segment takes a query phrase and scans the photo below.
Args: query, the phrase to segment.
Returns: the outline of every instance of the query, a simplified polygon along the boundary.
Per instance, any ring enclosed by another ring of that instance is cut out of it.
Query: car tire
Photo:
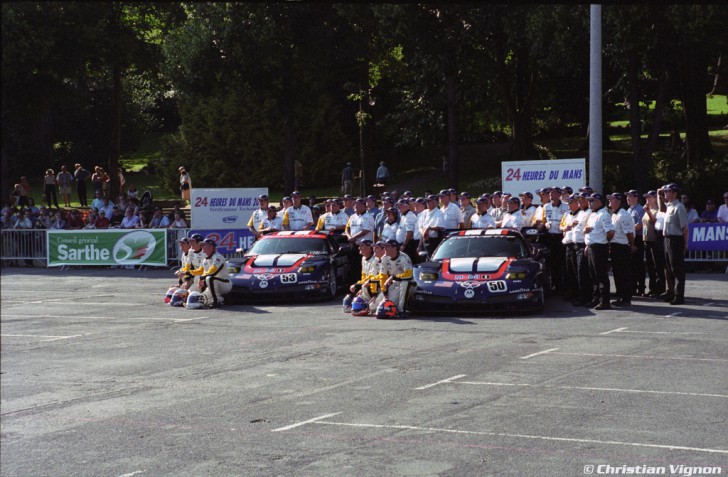
[[[327,289],[326,296],[329,299],[334,299],[338,291],[338,284],[335,267],[330,267],[328,271]]]

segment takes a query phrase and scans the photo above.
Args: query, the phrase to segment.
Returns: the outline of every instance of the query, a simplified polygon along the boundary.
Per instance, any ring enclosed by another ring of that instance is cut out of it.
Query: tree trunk
[[[121,133],[122,93],[123,88],[121,78],[122,76],[121,67],[118,63],[113,66],[113,89],[111,145],[107,169],[108,173],[111,177],[110,185],[109,189],[111,197],[117,197],[120,191],[118,177],[120,150]]]
[[[657,94],[653,116],[652,126],[648,140],[643,152],[644,161],[648,168],[651,164],[652,160],[652,156],[657,146],[661,126],[662,112],[664,108],[666,94],[667,74],[665,69],[662,66],[658,74],[658,87]],[[647,178],[645,175],[644,179],[646,182]]]
[[[293,119],[289,113],[285,119],[285,133],[284,156],[283,172],[284,174],[284,194],[289,195],[293,191],[294,183],[294,132]]]
[[[456,120],[457,110],[457,75],[454,71],[446,76],[447,94],[448,142],[448,163],[450,187],[458,189],[458,166],[458,133]]]
[[[644,190],[645,185],[648,172],[647,164],[641,154],[641,131],[640,100],[638,79],[639,69],[639,63],[636,50],[632,49],[630,53],[628,72],[629,96],[629,111],[630,127],[634,167],[634,174],[635,184],[639,190]]]
[[[675,74],[679,89],[680,98],[682,102],[685,121],[686,135],[684,156],[688,168],[698,166],[703,159],[711,157],[713,152],[708,132],[706,88],[707,84],[706,80],[707,62],[701,58],[699,53],[683,49],[679,54]]]

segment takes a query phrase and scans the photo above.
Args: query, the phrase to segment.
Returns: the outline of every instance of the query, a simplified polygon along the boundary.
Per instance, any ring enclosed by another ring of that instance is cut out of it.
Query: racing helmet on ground
[[[164,303],[170,303],[172,297],[174,293],[180,287],[176,286],[171,286],[166,293],[164,300]]]
[[[205,307],[207,300],[204,294],[200,292],[194,291],[189,294],[187,299],[186,306],[189,309],[200,309]]]
[[[369,314],[369,308],[368,304],[366,300],[360,296],[356,296],[352,301],[351,308],[351,312],[352,316],[365,316]]]
[[[186,289],[179,288],[175,290],[170,300],[169,305],[179,307],[185,306],[189,293]]]
[[[343,312],[346,313],[351,313],[352,309],[352,305],[353,297],[351,294],[348,294],[344,297],[342,307],[343,305]]]
[[[377,308],[376,313],[376,319],[393,319],[399,317],[399,313],[396,306],[394,302],[388,299],[381,302]]]

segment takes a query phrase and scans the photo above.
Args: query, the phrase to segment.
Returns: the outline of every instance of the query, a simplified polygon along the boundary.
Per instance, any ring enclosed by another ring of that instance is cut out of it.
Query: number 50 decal
[[[495,293],[504,292],[508,289],[507,288],[506,282],[502,280],[497,280],[499,281],[491,281],[487,283],[488,288],[490,292]]]

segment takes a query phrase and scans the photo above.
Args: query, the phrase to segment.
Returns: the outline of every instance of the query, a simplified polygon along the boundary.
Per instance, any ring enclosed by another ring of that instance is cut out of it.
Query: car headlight
[[[421,272],[419,276],[420,280],[427,281],[432,281],[437,280],[438,276],[438,274],[433,272]]]
[[[300,273],[311,273],[315,271],[316,269],[317,268],[313,265],[306,265],[301,267],[300,267],[298,271]]]
[[[526,278],[527,276],[527,272],[511,272],[507,274],[505,278],[509,280],[521,280]]]
[[[239,273],[241,269],[241,267],[236,265],[229,265],[228,268],[229,272],[232,273]]]

